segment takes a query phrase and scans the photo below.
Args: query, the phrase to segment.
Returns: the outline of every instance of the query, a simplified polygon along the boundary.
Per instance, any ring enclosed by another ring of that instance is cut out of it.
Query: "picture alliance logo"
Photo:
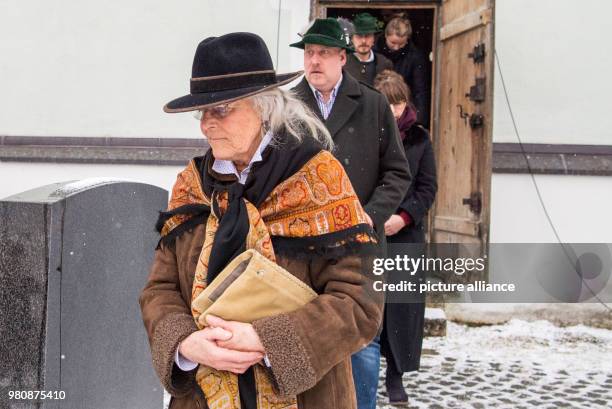
[[[470,299],[474,302],[565,303],[612,303],[612,244],[600,243],[493,243],[488,246],[486,255],[479,257],[483,248],[466,244],[437,244],[425,250],[407,245],[394,248],[395,256],[375,259],[373,265],[373,274],[377,276],[385,275],[385,280],[390,283],[395,283],[425,274],[428,279],[432,278],[449,283],[474,284],[479,281],[489,284],[513,284],[515,289],[510,298],[486,298],[482,291],[474,291]],[[425,282],[423,276],[420,282]]]

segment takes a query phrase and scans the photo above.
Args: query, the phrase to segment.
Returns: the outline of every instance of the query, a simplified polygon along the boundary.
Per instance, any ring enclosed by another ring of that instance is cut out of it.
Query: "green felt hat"
[[[353,21],[353,24],[355,28],[355,34],[364,35],[366,34],[377,33],[381,31],[378,26],[378,20],[373,16],[368,13],[361,13],[356,15]]]
[[[306,44],[316,44],[331,47],[343,48],[349,52],[354,52],[354,50],[346,40],[347,38],[345,34],[337,20],[332,18],[327,18],[325,19],[316,19],[313,24],[302,37],[301,41],[291,44],[290,47],[304,49]]]

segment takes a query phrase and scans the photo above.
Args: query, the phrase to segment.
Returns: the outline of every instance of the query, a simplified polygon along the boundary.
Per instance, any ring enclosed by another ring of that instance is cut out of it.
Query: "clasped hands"
[[[180,343],[179,353],[186,358],[194,362],[220,370],[228,371],[238,374],[242,374],[251,366],[262,360],[265,354],[265,350],[258,335],[251,324],[224,320],[216,316],[208,315],[206,319],[208,326],[191,334]]]

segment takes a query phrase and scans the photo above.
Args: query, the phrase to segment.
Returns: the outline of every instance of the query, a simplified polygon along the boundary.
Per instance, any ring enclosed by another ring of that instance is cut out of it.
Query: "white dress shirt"
[[[233,162],[229,160],[223,160],[215,159],[212,166],[212,170],[220,174],[233,174],[238,177],[238,181],[241,185],[245,183],[249,174],[253,164],[262,160],[262,153],[272,140],[273,136],[271,131],[268,131],[263,137],[261,142],[246,168],[239,172]]]
[[[339,88],[342,82],[343,78],[342,73],[339,80],[332,90],[329,100],[326,102],[324,101],[322,93],[315,88],[309,83],[309,85],[315,97],[318,106],[321,112],[324,119],[326,120],[330,114],[334,104],[337,94]]]
[[[368,63],[374,61],[375,57],[373,50],[370,50],[370,53],[368,59],[364,61],[361,61],[357,55],[357,53],[354,53],[354,54],[358,61],[364,63]]]

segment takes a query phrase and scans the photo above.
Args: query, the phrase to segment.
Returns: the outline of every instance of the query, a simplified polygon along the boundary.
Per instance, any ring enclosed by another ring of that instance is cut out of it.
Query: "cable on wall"
[[[275,67],[277,71],[279,70],[279,66],[280,40],[280,36],[281,16],[282,0],[278,0],[278,8],[277,29],[277,33],[276,54],[276,63]]]
[[[506,102],[517,140],[522,154],[527,165],[527,168],[537,195],[540,204],[545,214],[547,220],[558,242],[561,246],[565,255],[586,288],[590,291],[594,298],[610,312],[612,313],[612,309],[594,292],[576,269],[575,264],[572,260],[564,244],[561,240],[558,232],[547,209],[543,199],[537,182],[534,174],[531,168],[527,154],[524,148],[517,124],[511,105],[508,91],[504,79],[500,59],[496,49],[494,54]]]

